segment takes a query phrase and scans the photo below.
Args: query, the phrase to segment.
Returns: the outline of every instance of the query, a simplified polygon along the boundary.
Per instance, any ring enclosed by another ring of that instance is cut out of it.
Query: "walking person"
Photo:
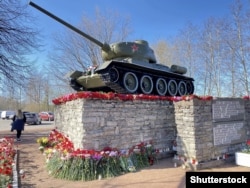
[[[11,131],[16,130],[16,139],[17,141],[21,141],[20,136],[21,138],[22,131],[24,130],[24,126],[26,122],[26,118],[22,111],[23,110],[18,109],[12,120],[13,120]]]

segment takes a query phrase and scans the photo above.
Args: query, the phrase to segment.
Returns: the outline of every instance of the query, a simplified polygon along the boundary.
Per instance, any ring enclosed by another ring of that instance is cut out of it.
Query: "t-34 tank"
[[[103,43],[81,31],[70,24],[59,18],[30,1],[30,5],[37,9],[86,38],[101,47],[102,52],[102,56],[104,63],[97,67],[93,67],[86,71],[85,72],[77,70],[69,73],[71,87],[77,91],[113,91],[119,93],[134,93],[153,94],[163,96],[179,96],[193,94],[194,90],[193,79],[184,75],[188,70],[184,67],[173,65],[170,67],[157,63],[153,50],[149,46],[147,41],[141,40],[137,40],[133,42],[121,42],[110,44]]]

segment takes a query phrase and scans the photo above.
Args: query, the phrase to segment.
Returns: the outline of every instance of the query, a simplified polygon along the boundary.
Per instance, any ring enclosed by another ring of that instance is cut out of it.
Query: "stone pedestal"
[[[249,121],[250,113],[250,103],[248,100],[223,98],[204,100],[202,98],[194,97],[184,100],[174,102],[165,100],[151,100],[139,99],[136,96],[128,100],[110,99],[105,100],[101,99],[80,98],[64,102],[55,106],[55,124],[64,134],[69,136],[76,148],[93,149],[100,150],[107,146],[122,149],[127,149],[142,142],[148,142],[152,141],[156,149],[163,152],[158,156],[167,157],[171,153],[173,146],[173,141],[177,140],[177,155],[188,161],[193,161],[201,167],[211,167],[219,162],[213,162],[218,158],[222,158],[223,155],[230,155],[241,149],[242,145],[250,135],[250,125]]]
[[[127,149],[141,142],[146,142],[153,141],[155,147],[163,151],[170,150],[172,140],[174,140],[176,136],[176,126],[174,120],[174,108],[172,102],[158,100],[154,101],[142,100],[127,101],[115,100],[85,99],[76,99],[56,106],[55,115],[55,124],[60,131],[64,132],[73,141],[75,148],[83,148],[100,150],[107,146],[122,149]]]

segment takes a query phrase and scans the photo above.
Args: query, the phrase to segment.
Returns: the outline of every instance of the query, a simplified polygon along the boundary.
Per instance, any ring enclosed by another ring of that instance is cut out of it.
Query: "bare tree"
[[[42,73],[43,72],[33,71],[32,72],[30,75],[30,78],[28,82],[27,83],[26,97],[26,101],[30,104],[37,104],[39,107],[41,104],[41,102],[44,97],[43,93],[44,89],[44,84],[48,82],[47,81]]]
[[[172,60],[173,64],[177,64],[181,66],[183,66],[187,68],[187,76],[194,78],[196,78],[194,84],[195,84],[195,90],[196,92],[201,90],[202,88],[202,80],[197,78],[199,78],[201,74],[203,74],[204,67],[202,62],[201,61],[199,53],[198,55],[199,49],[199,45],[198,47],[200,31],[199,28],[195,25],[189,22],[182,28],[178,34],[174,39],[174,42],[172,42],[172,48],[171,46],[172,56]]]
[[[223,45],[224,43],[221,56],[222,55],[224,61],[222,67],[223,73],[222,71],[222,76],[225,81],[223,85],[222,84],[222,89],[224,93],[227,96],[233,97],[237,97],[239,93],[239,69],[237,68],[236,53],[237,50],[235,45],[232,44],[236,43],[234,41],[234,32],[230,20],[227,20],[227,25],[223,30],[223,35],[222,37]]]
[[[84,71],[90,66],[103,64],[103,61],[101,55],[101,50],[99,46],[86,39],[74,32],[67,28],[65,28],[65,32],[56,35],[55,40],[56,44],[52,55],[52,52],[49,56],[50,61],[49,65],[49,69],[50,75],[54,75],[54,80],[61,89],[63,88],[63,84],[65,89],[71,90],[68,84],[68,80],[65,76],[68,72],[76,70]],[[84,16],[78,28],[100,41],[108,43],[123,41],[127,38],[130,32],[129,25],[129,19],[121,17],[121,16],[113,11],[100,12],[98,9],[96,12],[96,16],[94,20],[87,18],[89,17]]]
[[[195,78],[195,91],[197,94],[218,96],[235,96],[249,95],[249,78],[250,70],[249,72],[250,61],[249,57],[250,41],[250,35],[249,31],[250,27],[250,21],[249,23],[250,16],[249,3],[244,1],[244,7],[240,0],[235,0],[232,5],[232,16],[212,18],[207,19],[204,23],[198,26],[193,26],[191,22],[185,27],[180,32],[172,43],[166,42],[168,45],[168,49],[164,48],[171,53],[171,63],[182,65],[188,68],[188,76]],[[165,52],[161,52],[163,55]]]
[[[232,23],[231,38],[232,39],[227,41],[233,53],[236,62],[238,66],[237,66],[239,81],[238,85],[241,85],[238,89],[241,95],[246,94],[244,95],[248,95],[250,94],[249,87],[249,76],[250,72],[249,71],[250,65],[249,60],[250,62],[249,56],[250,40],[249,27],[250,29],[249,18],[250,18],[249,13],[244,10],[244,7],[241,1],[237,0],[233,5],[231,8],[233,18]]]
[[[29,17],[26,11],[26,6],[21,5],[19,0],[1,0],[0,3],[0,16],[1,14],[0,23],[0,80],[7,82],[7,85],[12,85],[11,82],[19,86],[23,86],[25,81],[28,77],[31,67],[31,63],[25,57],[25,55],[30,54],[33,49],[38,47],[36,44],[36,32],[32,28],[29,22]]]
[[[168,44],[167,41],[163,40],[158,41],[155,45],[154,43],[153,47],[156,57],[157,61],[162,64],[169,66],[171,66],[173,64],[172,61],[172,52],[171,45]]]
[[[223,75],[222,77],[223,71],[222,73],[223,67],[223,59],[222,52],[223,48],[222,37],[224,22],[219,19],[210,18],[206,23],[205,21],[204,27],[202,32],[201,43],[201,54],[204,60],[206,69],[206,74],[205,72],[204,79],[206,84],[204,86],[204,93],[210,95],[222,96],[222,91]]]
[[[196,66],[198,65],[196,63],[198,58],[197,57],[197,45],[199,37],[199,31],[197,27],[191,23],[187,23],[187,24],[181,31],[180,29],[179,38],[176,39],[174,46],[175,51],[177,52],[175,56],[176,62],[179,62],[180,65],[183,65],[187,67],[189,76],[194,76],[196,71],[200,69],[201,68]],[[181,58],[181,59],[179,58],[180,56]]]

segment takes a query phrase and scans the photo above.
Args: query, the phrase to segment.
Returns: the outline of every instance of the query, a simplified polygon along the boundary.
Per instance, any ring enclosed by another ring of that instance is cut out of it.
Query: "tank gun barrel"
[[[87,34],[80,30],[63,20],[46,10],[36,4],[31,1],[30,0],[29,5],[30,5],[35,8],[52,18],[59,22],[60,23],[64,25],[77,33],[93,42],[99,46],[103,49],[106,48],[106,45],[105,45],[101,42]]]

